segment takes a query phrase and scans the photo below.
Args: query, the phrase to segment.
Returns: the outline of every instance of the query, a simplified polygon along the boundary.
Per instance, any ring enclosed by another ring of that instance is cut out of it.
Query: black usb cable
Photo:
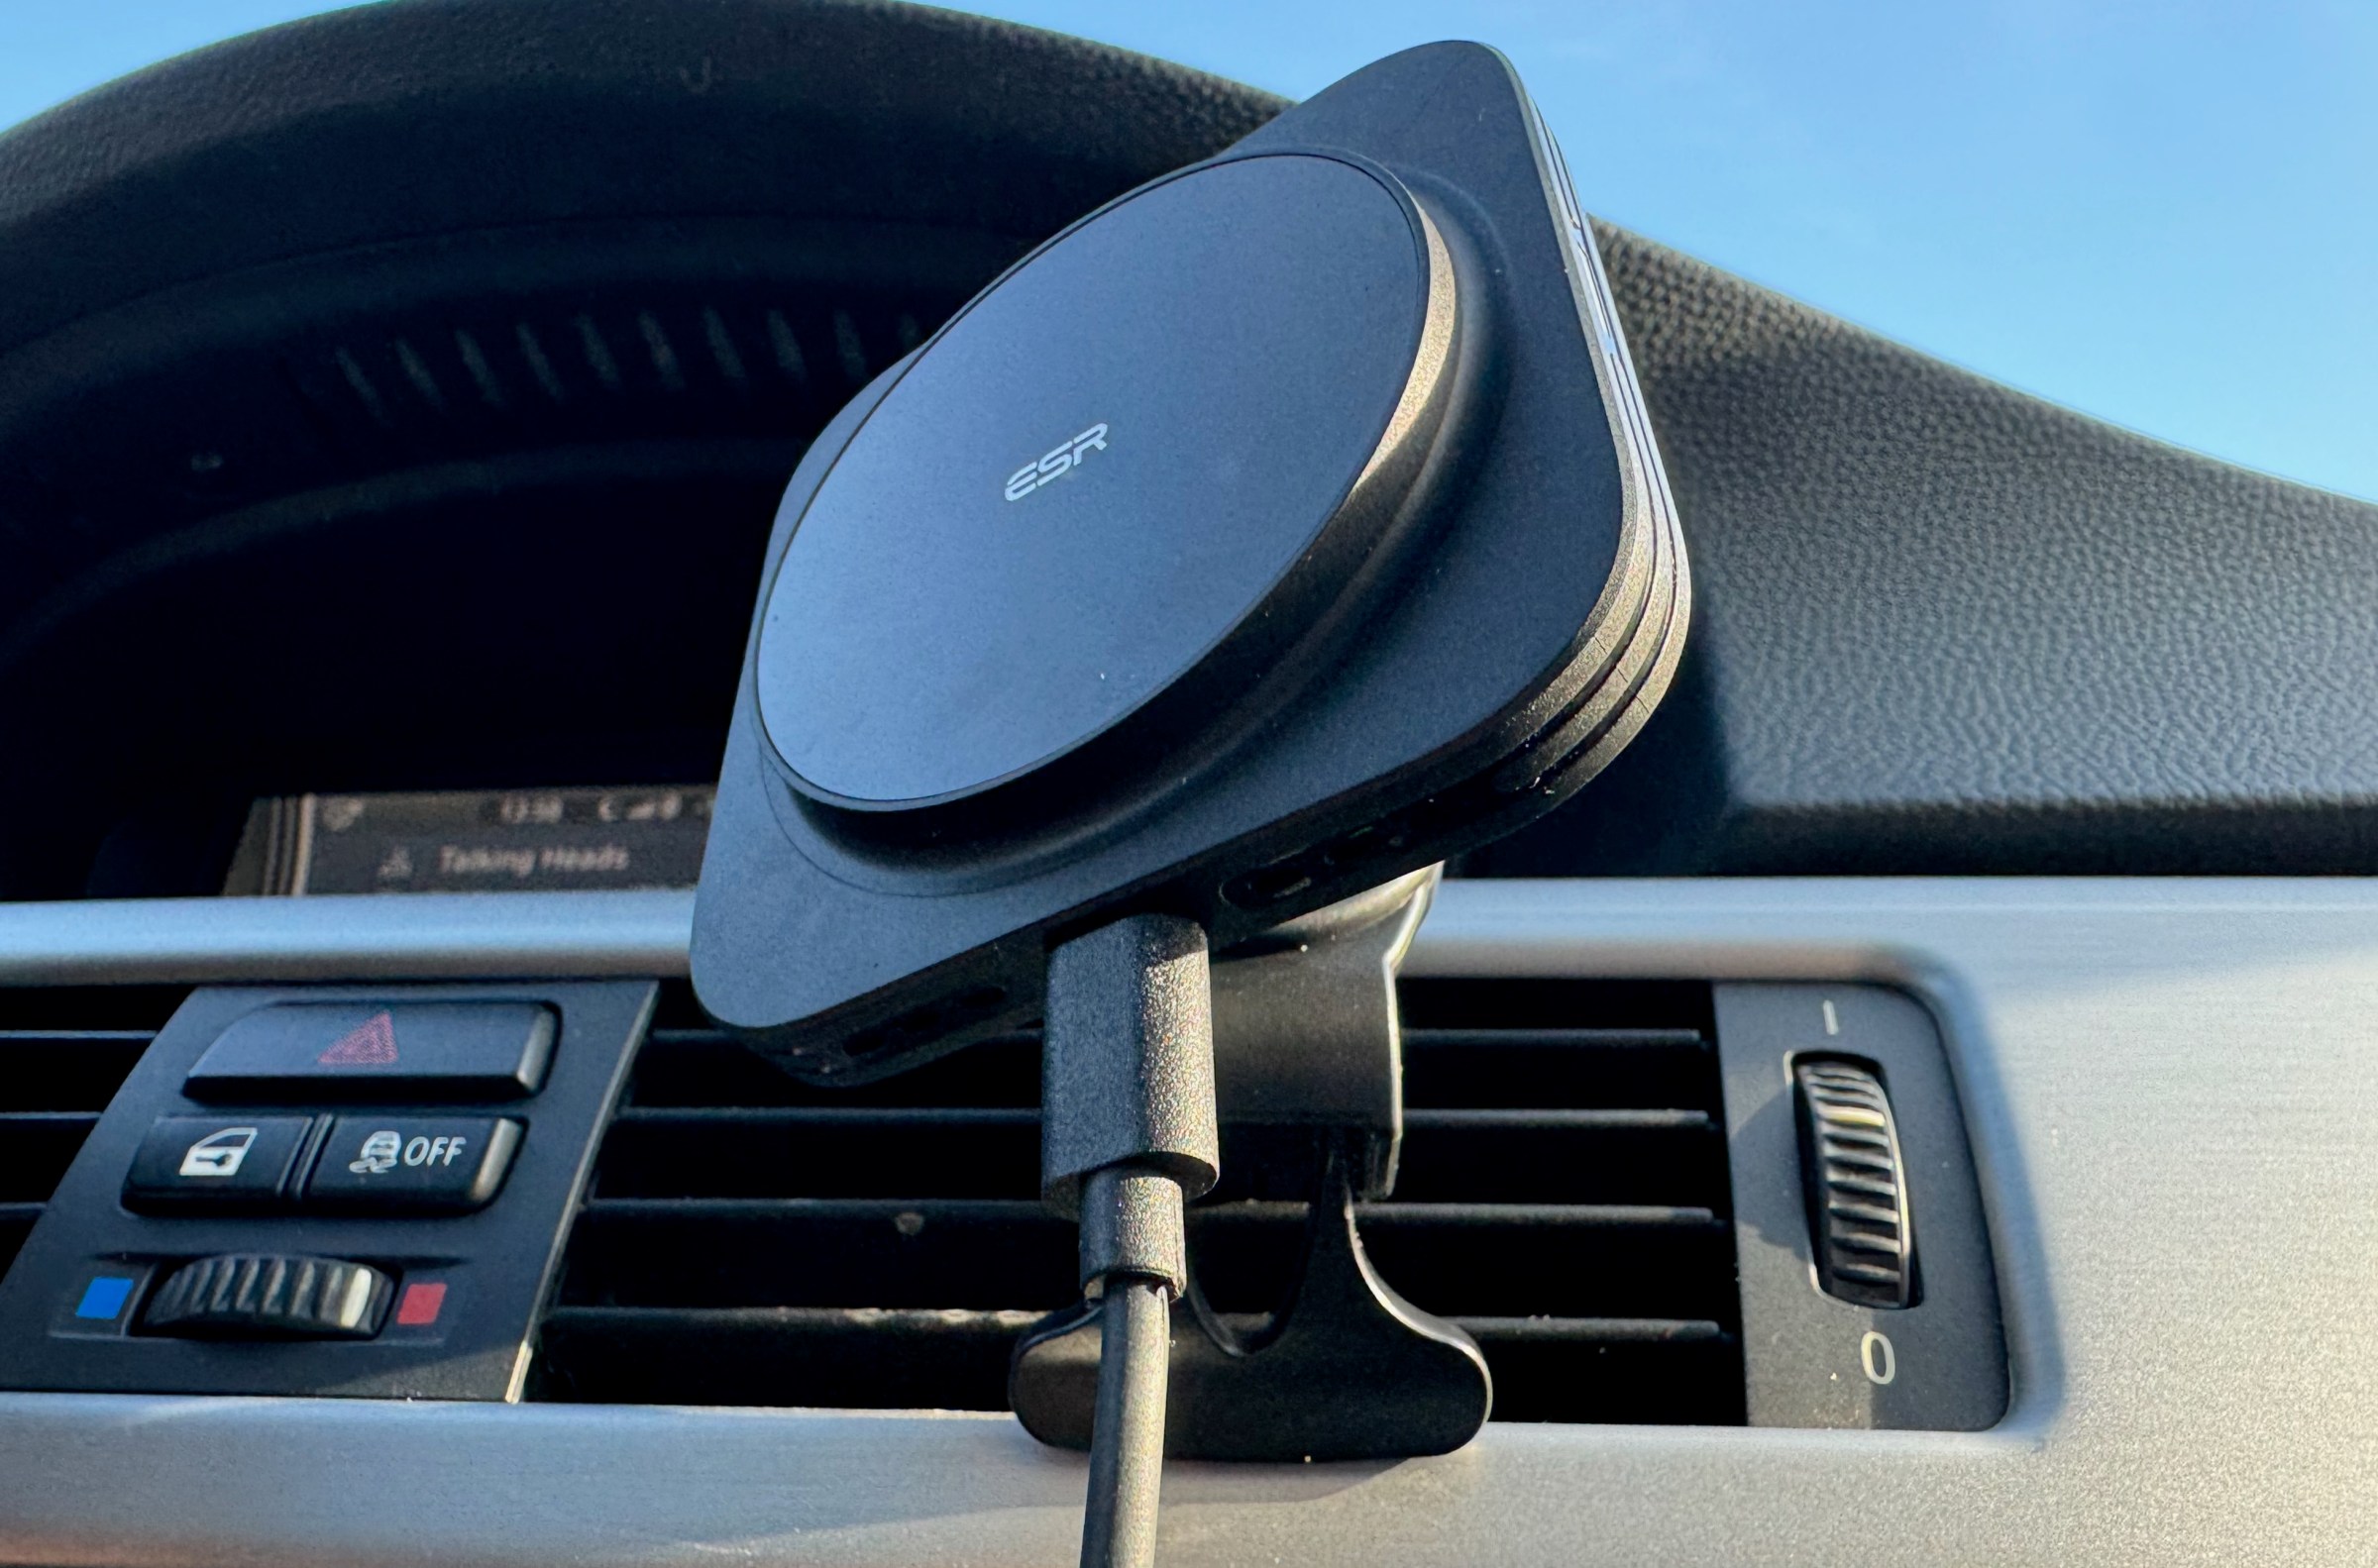
[[[1080,1276],[1085,1293],[1102,1300],[1101,1353],[1081,1559],[1083,1568],[1146,1568],[1152,1564],[1163,1453],[1171,1305],[1187,1287],[1184,1204],[1212,1188],[1219,1172],[1207,936],[1197,922],[1169,915],[1137,915],[1102,927],[1055,947],[1048,963],[1043,1071],[1043,1199],[1080,1221]]]

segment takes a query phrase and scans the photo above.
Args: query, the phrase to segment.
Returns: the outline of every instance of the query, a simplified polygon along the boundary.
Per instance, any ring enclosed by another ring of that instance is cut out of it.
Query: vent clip
[[[1214,968],[1214,1046],[1220,1116],[1227,1124],[1314,1128],[1320,1160],[1296,1281],[1278,1310],[1246,1331],[1211,1309],[1196,1284],[1192,1254],[1188,1290],[1173,1312],[1164,1451],[1172,1457],[1282,1462],[1412,1457],[1453,1451],[1476,1434],[1490,1411],[1491,1383],[1482,1355],[1466,1332],[1406,1303],[1371,1268],[1356,1228],[1353,1202],[1392,1190],[1401,1124],[1401,1055],[1393,980],[1438,880],[1433,867],[1293,923]],[[1050,1315],[1019,1343],[1010,1375],[1011,1402],[1027,1431],[1055,1447],[1089,1448],[1101,1351],[1101,1304],[1088,1302]]]

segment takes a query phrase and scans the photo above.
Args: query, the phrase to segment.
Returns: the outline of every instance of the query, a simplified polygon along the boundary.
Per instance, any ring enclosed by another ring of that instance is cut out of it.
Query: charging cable
[[[1148,1568],[1152,1566],[1164,1440],[1171,1306],[1187,1287],[1184,1204],[1212,1189],[1219,1172],[1207,933],[1197,922],[1169,915],[1130,916],[1057,946],[1048,963],[1043,1067],[1043,1198],[1061,1213],[1079,1217],[1082,1289],[1102,1303],[1100,1362],[1081,1557],[1082,1568]]]

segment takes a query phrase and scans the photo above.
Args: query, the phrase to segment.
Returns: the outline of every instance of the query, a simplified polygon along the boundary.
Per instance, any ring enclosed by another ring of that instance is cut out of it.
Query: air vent
[[[610,1130],[543,1338],[538,1397],[565,1400],[869,1408],[1004,1409],[1007,1361],[1014,1339],[1040,1315],[1074,1300],[1072,1231],[1037,1204],[1038,1040],[1028,1034],[982,1045],[902,1078],[853,1091],[806,1090],[708,1028],[678,987],[641,1058],[629,1101]],[[1365,1206],[1360,1227],[1378,1269],[1408,1299],[1468,1327],[1494,1367],[1498,1420],[1741,1422],[1743,1382],[1725,1155],[1708,988],[1527,980],[1407,982],[1407,1138],[1394,1200]],[[1274,1151],[1225,1140],[1225,1186],[1192,1213],[1193,1262],[1216,1308],[1234,1314],[1268,1310],[1290,1271],[1304,1211]]]
[[[333,451],[368,469],[398,457],[509,450],[519,445],[676,436],[774,439],[811,428],[886,366],[917,346],[958,300],[857,295],[828,301],[811,288],[659,286],[640,293],[578,293],[380,320],[372,327],[290,348],[281,369]]]
[[[65,1171],[141,1054],[184,993],[178,988],[115,987],[0,991],[0,1274],[12,1262]]]

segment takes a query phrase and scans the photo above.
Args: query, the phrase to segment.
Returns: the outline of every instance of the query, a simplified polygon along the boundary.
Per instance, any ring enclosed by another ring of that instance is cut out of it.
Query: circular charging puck
[[[1456,278],[1441,235],[1392,176],[1332,157],[1275,154],[1211,164],[1134,193],[1034,253],[926,344],[866,417],[801,515],[764,608],[755,665],[756,701],[771,744],[804,793],[837,808],[885,811],[943,806],[1037,776],[1062,759],[1120,758],[1214,721],[1304,642],[1404,533],[1406,498],[1451,402]]]

